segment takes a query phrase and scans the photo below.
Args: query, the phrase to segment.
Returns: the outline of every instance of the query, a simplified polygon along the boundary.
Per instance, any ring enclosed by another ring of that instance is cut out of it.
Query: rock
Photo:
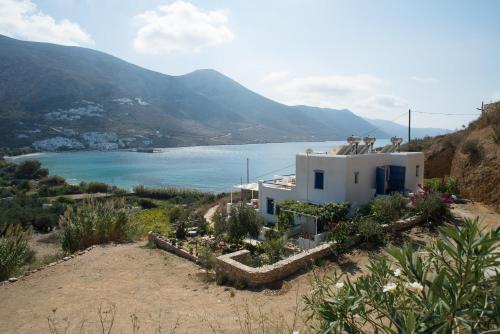
[[[72,254],[70,257],[73,258],[76,256]]]
[[[56,265],[58,263],[55,262],[50,263],[47,267],[51,267]]]
[[[11,278],[10,277],[8,281],[12,283],[18,281],[18,278],[14,277]]]
[[[32,274],[37,272],[39,269],[35,269],[31,271]]]
[[[63,261],[67,261],[72,258],[68,256],[67,256],[63,258]]]
[[[85,254],[85,251],[81,251],[76,254],[81,255]]]

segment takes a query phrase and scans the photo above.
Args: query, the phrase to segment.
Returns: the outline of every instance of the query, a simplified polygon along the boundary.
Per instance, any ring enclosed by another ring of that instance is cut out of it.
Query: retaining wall
[[[155,233],[150,233],[149,232],[148,237],[149,242],[153,243],[159,248],[175,254],[179,256],[187,259],[196,263],[200,263],[198,257],[194,255],[183,249],[177,247],[171,243],[166,239]]]
[[[242,250],[217,257],[216,262],[216,273],[217,277],[224,277],[233,282],[243,280],[250,286],[258,286],[263,285],[281,280],[302,269],[307,268],[317,259],[327,256],[333,253],[334,244],[326,243],[290,257],[271,265],[267,265],[257,268],[248,266],[244,263],[250,263],[250,252],[247,250]]]

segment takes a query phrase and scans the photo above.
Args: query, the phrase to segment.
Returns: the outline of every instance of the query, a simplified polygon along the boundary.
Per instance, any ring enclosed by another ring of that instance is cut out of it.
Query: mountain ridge
[[[212,69],[200,69],[183,75],[173,76],[143,68],[114,56],[91,49],[36,42],[21,41],[0,35],[0,142],[7,147],[32,146],[40,150],[89,149],[110,149],[152,146],[158,147],[273,142],[340,140],[353,133],[361,133],[372,130],[372,135],[388,138],[390,134],[374,128],[372,124],[348,110],[325,109],[305,106],[288,106],[272,100],[248,89],[225,75]]]

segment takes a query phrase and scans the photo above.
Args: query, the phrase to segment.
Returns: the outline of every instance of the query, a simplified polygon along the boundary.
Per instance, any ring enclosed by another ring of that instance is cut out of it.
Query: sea
[[[135,185],[144,185],[150,187],[174,187],[194,189],[216,193],[234,190],[233,186],[247,182],[247,158],[249,182],[274,178],[278,175],[295,174],[295,154],[311,149],[317,152],[326,152],[345,144],[345,141],[327,141],[325,142],[298,142],[234,145],[199,146],[156,149],[159,153],[143,153],[124,150],[112,151],[47,152],[30,154],[11,158],[15,163],[30,159],[38,160],[49,169],[51,175],[59,175],[65,177],[69,183],[76,184],[82,181],[101,181],[131,191]],[[390,139],[376,139],[375,148],[390,144]]]

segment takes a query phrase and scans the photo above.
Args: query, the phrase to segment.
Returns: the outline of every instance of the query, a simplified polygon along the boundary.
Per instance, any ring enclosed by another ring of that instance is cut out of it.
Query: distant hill
[[[391,134],[391,136],[396,136],[401,137],[406,139],[408,130],[407,126],[402,125],[391,121],[379,119],[373,119],[365,118],[365,120],[371,123],[382,131]],[[445,134],[452,132],[452,131],[448,129],[438,128],[423,128],[411,127],[411,134],[412,138],[423,138],[429,136],[435,136]]]
[[[324,109],[302,106],[289,106],[278,103],[253,92],[215,70],[198,70],[182,76],[171,76],[148,70],[101,52],[90,49],[16,40],[0,35],[0,146],[12,147],[33,146],[42,150],[71,149],[109,149],[152,146],[160,147],[192,145],[227,144],[296,141],[340,140],[351,134],[362,135],[374,128],[372,124],[347,110]],[[387,138],[392,134],[380,129],[370,133],[380,138]]]

